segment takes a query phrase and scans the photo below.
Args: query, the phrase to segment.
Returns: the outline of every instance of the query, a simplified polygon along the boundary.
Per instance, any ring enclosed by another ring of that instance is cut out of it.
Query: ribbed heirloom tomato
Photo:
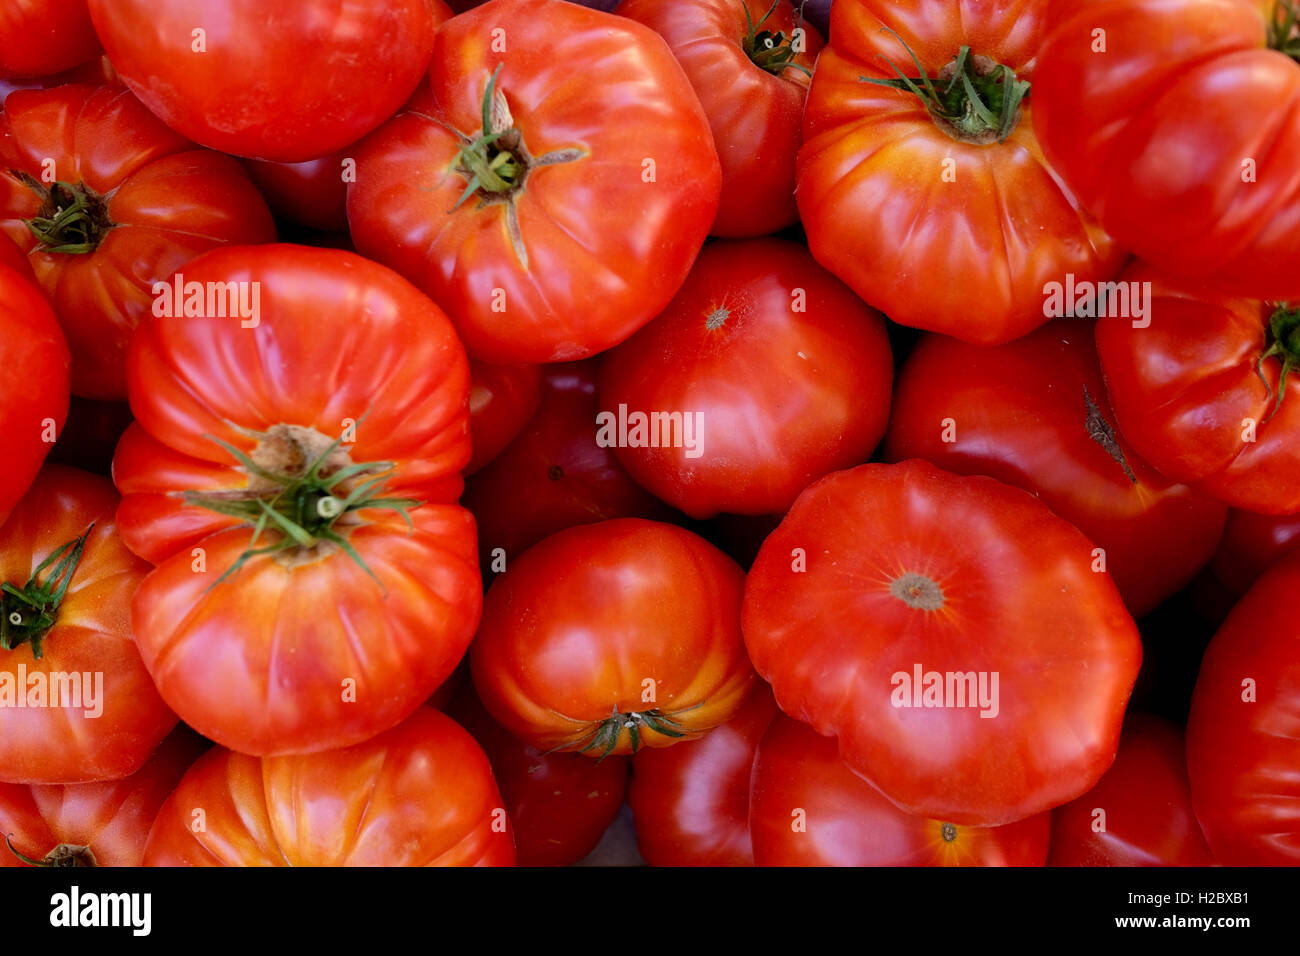
[[[127,545],[157,565],[134,596],[132,620],[140,651],[164,698],[197,730],[232,749],[254,754],[306,752],[356,743],[394,725],[414,710],[454,669],[473,633],[482,606],[473,517],[456,503],[469,453],[467,361],[450,323],[438,307],[390,270],[345,251],[275,245],[217,250],[186,265],[185,282],[229,291],[240,300],[149,319],[136,333],[129,355],[130,402],[136,420],[120,443],[112,469],[124,497],[118,516]]]

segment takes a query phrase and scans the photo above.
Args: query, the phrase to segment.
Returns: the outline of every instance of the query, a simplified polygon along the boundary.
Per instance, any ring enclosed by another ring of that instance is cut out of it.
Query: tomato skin
[[[396,724],[414,710],[454,670],[477,625],[482,596],[472,514],[454,503],[463,485],[459,472],[469,458],[468,366],[450,323],[438,307],[393,272],[345,251],[274,245],[215,250],[186,266],[187,281],[260,283],[260,314],[256,328],[242,328],[240,317],[159,317],[144,322],[132,342],[128,365],[133,423],[122,438],[114,463],[114,478],[124,496],[119,515],[127,545],[157,566],[137,590],[131,611],[137,642],[160,690],[191,726],[225,746],[255,755],[312,751],[356,743]],[[214,438],[247,452],[316,458],[309,445],[271,441],[280,425],[298,428],[322,441],[345,437],[347,462],[392,462],[385,495],[425,502],[410,511],[411,528],[397,511],[365,508],[339,527],[374,577],[335,545],[251,558],[239,572],[216,584],[249,545],[253,530],[244,519],[185,504],[178,491],[256,490],[249,475]],[[351,680],[355,703],[339,689]]]
[[[342,4],[329,0],[311,0],[278,6],[268,21],[268,8],[257,0],[89,0],[96,31],[127,85],[161,120],[195,142],[233,155],[293,163],[319,158],[360,139],[394,113],[412,92],[429,61],[435,31],[452,13],[440,0],[395,0],[381,4]],[[195,29],[206,29],[206,48],[200,56],[193,50]]]
[[[473,451],[470,461],[463,472],[468,476],[475,473],[504,450],[519,433],[538,408],[542,397],[542,369],[531,365],[493,366],[470,359],[471,389],[470,398],[471,432]]]
[[[1192,808],[1182,728],[1168,720],[1144,714],[1132,714],[1127,721],[1114,764],[1091,791],[1052,812],[1052,841],[1047,863],[1052,866],[1213,866],[1214,860]],[[1104,831],[1095,829],[1103,821]]]
[[[486,713],[470,685],[464,685],[447,712],[474,736],[487,754],[513,828],[519,866],[568,866],[590,854],[620,811],[628,784],[628,758],[612,756],[598,762],[574,753],[546,753],[513,737]]]
[[[1086,207],[1120,241],[1158,268],[1239,294],[1283,300],[1300,296],[1300,278],[1294,266],[1300,247],[1300,184],[1293,172],[1300,158],[1300,69],[1292,59],[1267,48],[1266,22],[1258,3],[1247,0],[1053,0],[1033,91],[1035,128],[1047,156]],[[1097,31],[1105,31],[1105,55],[1094,52]],[[1249,178],[1242,163],[1252,160]]]
[[[20,271],[8,267],[5,251],[9,241],[0,236],[0,365],[13,377],[0,392],[0,434],[6,435],[5,468],[0,471],[0,528],[36,477],[52,446],[47,427],[51,422],[56,436],[60,434],[67,418],[69,401],[70,355],[62,330],[40,291]]]
[[[514,842],[488,759],[470,735],[447,716],[423,706],[401,724],[364,743],[319,754],[257,758],[215,747],[191,768],[161,810],[149,836],[144,858],[145,866],[509,866],[515,863]],[[192,808],[204,809],[206,829],[197,833],[192,830]]]
[[[901,368],[885,452],[886,461],[921,458],[955,473],[985,475],[1032,492],[1105,551],[1106,565],[1135,617],[1141,617],[1183,587],[1210,558],[1222,532],[1228,509],[1213,498],[1168,480],[1139,457],[1116,430],[1093,340],[1093,323],[1062,318],[1013,343],[991,347],[972,346],[943,336],[924,335]],[[1110,432],[1122,462],[1108,451],[1102,435],[1094,436],[1090,400]]]
[[[41,214],[42,198],[12,175],[0,175],[0,227],[25,253],[66,334],[72,353],[72,385],[77,395],[106,401],[125,398],[125,351],[132,330],[154,307],[153,284],[181,269],[199,253],[225,243],[273,242],[276,230],[263,200],[234,159],[196,147],[159,123],[126,89],[70,85],[48,90],[19,91],[8,96],[0,123],[0,169],[21,171],[40,181],[50,160],[58,180],[85,185],[104,198],[111,223],[93,251],[73,254],[50,251],[33,235],[26,221]]]
[[[665,747],[697,737],[728,720],[741,705],[755,678],[740,638],[739,613],[744,574],[732,560],[700,538],[675,526],[630,517],[566,529],[530,549],[490,585],[482,623],[470,650],[471,673],[481,701],[492,716],[516,737],[543,750],[583,750],[593,756],[636,752],[640,746]],[[637,714],[666,719],[676,735],[660,732]],[[617,734],[606,743],[595,735],[608,724]],[[640,737],[633,737],[626,725],[637,721]],[[653,697],[647,697],[647,681],[653,681]]]
[[[93,691],[84,688],[78,704],[39,706],[0,705],[0,782],[57,784],[119,779],[137,771],[178,720],[156,691],[135,644],[129,622],[131,595],[149,569],[123,545],[113,519],[118,497],[108,480],[53,463],[46,466],[0,531],[0,580],[23,589],[39,565],[52,553],[92,529],[51,628],[44,635],[40,660],[27,643],[0,652],[0,670],[13,693],[24,694],[30,702],[33,675],[40,673],[51,696],[57,674],[95,674]],[[19,682],[25,672],[26,688]]]
[[[706,118],[689,83],[661,37],[636,22],[557,0],[493,0],[452,20],[437,34],[425,108],[397,116],[359,146],[356,182],[349,185],[348,216],[356,249],[410,278],[449,312],[471,356],[496,365],[578,360],[621,342],[661,311],[687,275],[716,213],[722,175]],[[468,179],[453,170],[461,145],[451,127],[472,138],[482,129],[482,97],[497,65],[504,64],[496,85],[532,157],[579,149],[578,157],[531,168],[513,202],[520,228],[518,249],[510,236],[508,202],[460,201]],[[508,49],[494,52],[493,30],[510,22]],[[574,62],[582,62],[582,83],[574,83]]]
[[[1150,283],[1148,327],[1134,328],[1129,317],[1102,317],[1095,328],[1098,351],[1118,427],[1137,453],[1171,480],[1183,482],[1234,507],[1276,515],[1300,512],[1300,379],[1291,375],[1274,414],[1282,363],[1272,357],[1261,364],[1271,308],[1260,301],[1220,294],[1201,283],[1177,281],[1137,262],[1121,276],[1121,281]],[[1252,441],[1246,437],[1246,420],[1256,423]]]
[[[89,846],[97,866],[140,866],[149,832],[158,812],[191,764],[211,745],[183,725],[177,725],[136,773],[118,780],[76,784],[40,784],[28,786],[0,782],[0,835],[8,834],[14,850],[41,861],[56,845]],[[0,867],[28,865],[0,844]]]
[[[354,151],[346,147],[326,156],[298,163],[277,163],[263,160],[245,159],[243,166],[266,200],[273,213],[280,218],[305,227],[331,232],[347,232],[346,198],[347,186],[344,180],[344,163],[351,158]]]
[[[1047,856],[1051,816],[1045,812],[999,827],[957,827],[902,811],[839,759],[834,739],[818,735],[811,727],[777,712],[760,741],[754,761],[750,813],[754,860],[758,866],[1042,866]],[[793,826],[802,820],[806,830],[796,831]]]
[[[760,551],[746,581],[743,620],[746,647],[760,676],[770,682],[782,711],[839,740],[841,757],[899,806],[913,813],[957,824],[998,825],[1030,816],[1081,795],[1097,781],[1114,758],[1124,710],[1138,673],[1142,652],[1137,630],[1109,576],[1091,572],[1093,544],[1033,496],[988,478],[960,477],[915,460],[892,465],[869,464],[822,478],[803,493]],[[992,674],[999,675],[995,717],[992,706],[895,706],[895,698],[918,665],[925,671],[986,674],[986,695],[992,705]]]
[[[1259,577],[1274,563],[1300,543],[1300,514],[1274,516],[1233,509],[1229,513],[1223,536],[1208,569],[1235,599],[1245,594]]]
[[[1293,553],[1267,571],[1233,609],[1206,650],[1193,694],[1186,735],[1187,763],[1194,809],[1216,859],[1226,866],[1297,865],[1300,861],[1300,788],[1295,769],[1300,762],[1300,740],[1293,731],[1300,716],[1300,631],[1294,615],[1294,597],[1300,585],[1300,557]]]
[[[639,751],[632,759],[632,778],[627,797],[634,816],[637,842],[641,855],[652,866],[754,866],[749,820],[750,778],[758,743],[777,711],[768,685],[757,683],[732,719],[689,745]]]
[[[637,482],[659,498],[697,519],[723,512],[757,515],[783,513],[812,479],[863,462],[882,437],[888,421],[893,364],[883,319],[818,264],[799,244],[772,239],[712,243],[704,249],[681,291],[659,317],[603,358],[598,390],[601,413],[616,418],[622,405],[630,412],[680,412],[697,420],[696,448],[680,447],[616,447],[615,454]]]
[[[0,10],[0,77],[41,77],[71,69],[95,56],[100,47],[87,7],[87,0],[8,0]]]
[[[624,0],[617,8],[618,15],[638,21],[663,36],[690,81],[707,116],[722,167],[722,191],[718,212],[710,232],[717,236],[760,236],[774,233],[798,221],[794,195],[795,166],[803,107],[815,60],[824,43],[819,32],[796,17],[795,7],[787,0],[780,0],[760,28],[790,38],[796,26],[802,26],[804,48],[792,60],[810,72],[789,67],[778,76],[756,65],[742,47],[747,34],[744,0],[679,0],[670,4],[654,0]],[[755,23],[768,11],[768,2],[750,12]]]
[[[813,256],[872,305],[900,324],[942,333],[982,345],[1012,341],[1045,322],[1043,285],[1069,274],[1086,281],[1108,280],[1122,265],[1124,253],[1080,211],[1076,200],[1046,163],[1032,129],[1033,93],[1021,106],[1021,117],[1004,142],[979,145],[960,141],[938,127],[919,98],[907,92],[864,83],[859,77],[896,78],[885,57],[912,76],[916,68],[898,40],[880,28],[887,25],[907,42],[932,78],[968,44],[973,54],[990,57],[1031,83],[1047,0],[1028,0],[1013,4],[962,4],[933,0],[899,4],[885,0],[833,5],[830,44],[820,57],[805,108],[796,197]]]

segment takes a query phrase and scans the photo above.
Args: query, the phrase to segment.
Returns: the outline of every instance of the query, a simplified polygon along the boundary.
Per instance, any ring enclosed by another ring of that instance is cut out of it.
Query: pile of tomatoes
[[[385,0],[7,0],[0,12],[0,416],[0,865],[554,865],[580,862],[629,810],[640,858],[653,865],[1184,865],[1300,863],[1300,396],[1300,9],[1295,0],[629,0],[614,2]]]

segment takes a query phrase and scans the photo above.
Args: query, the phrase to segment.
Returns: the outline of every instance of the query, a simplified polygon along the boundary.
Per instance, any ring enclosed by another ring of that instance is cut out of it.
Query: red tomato
[[[1172,480],[1184,482],[1237,508],[1277,515],[1300,512],[1300,374],[1289,374],[1300,361],[1300,310],[1216,293],[1203,284],[1172,280],[1137,262],[1121,279],[1148,289],[1145,318],[1103,317],[1095,329],[1098,351],[1119,429],[1138,454]]]
[[[471,647],[471,673],[481,701],[497,721],[518,738],[545,750],[577,750],[595,756],[638,752],[641,746],[661,747],[696,738],[731,719],[755,680],[740,637],[739,615],[744,573],[731,559],[698,537],[675,526],[628,517],[572,528],[554,535],[528,551],[492,583],[486,599],[482,625]]]
[[[1043,813],[999,827],[967,827],[902,811],[840,760],[834,739],[818,735],[811,727],[777,713],[759,743],[753,769],[750,821],[755,863],[762,866],[1042,866],[1047,856],[1050,833],[1050,814]]]
[[[1208,866],[1215,862],[1192,809],[1182,728],[1163,718],[1134,713],[1126,723],[1115,762],[1091,791],[1052,812],[1052,845],[1047,864],[1056,866]]]
[[[293,163],[318,158],[357,141],[393,114],[412,93],[429,61],[435,31],[452,13],[440,0],[388,0],[381,4],[309,0],[277,5],[272,15],[263,0],[89,0],[95,29],[127,85],[164,122],[196,142],[234,155]]]
[[[690,744],[668,748],[642,750],[632,760],[633,777],[628,790],[628,802],[634,815],[637,842],[641,855],[652,866],[754,866],[749,824],[750,778],[759,741],[777,711],[769,687],[758,682],[731,720]]]
[[[888,421],[893,364],[883,321],[796,243],[762,239],[711,244],[703,250],[685,285],[664,313],[604,359],[599,382],[601,428],[597,440],[615,447],[618,458],[640,485],[687,514],[701,519],[724,511],[755,515],[783,513],[812,479],[865,461],[883,435]]]
[[[77,395],[110,400],[125,398],[125,352],[131,332],[155,304],[153,286],[187,264],[196,255],[221,244],[272,242],[275,228],[263,200],[234,159],[197,148],[161,124],[127,91],[114,88],[71,85],[44,91],[20,91],[7,97],[0,127],[0,215],[0,227],[26,251],[41,286],[59,318],[72,351],[72,384]]]
[[[1300,556],[1292,554],[1264,574],[1233,609],[1205,652],[1192,700],[1186,741],[1192,803],[1216,859],[1226,866],[1300,865],[1300,733],[1300,629],[1294,611],[1295,596],[1300,589]]]
[[[0,8],[0,77],[42,77],[70,69],[89,60],[99,52],[100,46],[87,7],[87,0],[6,0]]]
[[[281,163],[249,159],[243,161],[244,167],[265,198],[272,211],[278,218],[309,228],[335,232],[346,232],[348,228],[346,209],[347,184],[344,179],[355,160],[354,151],[346,147],[326,156],[298,163]]]
[[[245,295],[261,297],[255,318],[179,315],[146,320],[132,341],[128,364],[131,407],[136,419],[119,444],[113,475],[125,497],[119,515],[127,545],[158,566],[136,591],[132,616],[137,642],[160,691],[190,725],[223,745],[256,755],[306,752],[358,743],[403,720],[454,670],[477,625],[481,600],[473,517],[456,504],[469,451],[467,362],[450,323],[439,309],[400,277],[349,252],[282,245],[217,249],[186,266],[186,282],[240,283]]]
[[[717,212],[721,173],[706,118],[684,74],[660,36],[632,21],[557,0],[494,0],[454,19],[438,32],[430,75],[430,96],[421,109],[400,114],[360,145],[356,182],[349,185],[348,215],[357,250],[405,274],[448,310],[471,356],[497,365],[580,359],[619,343],[661,311],[683,281]]]
[[[68,413],[70,357],[68,347],[54,315],[39,290],[18,271],[9,267],[5,249],[13,246],[0,235],[0,367],[6,370],[6,384],[0,391],[0,432],[5,438],[5,466],[0,472],[0,527],[32,483],[64,425]]]
[[[505,570],[504,560],[512,559],[543,539],[569,527],[623,517],[668,518],[669,509],[633,482],[612,451],[596,443],[597,406],[594,367],[591,361],[550,366],[544,371],[540,404],[536,413],[509,446],[467,482],[463,503],[477,516],[481,557],[497,571]]]
[[[1229,512],[1222,539],[1210,564],[1210,569],[1216,579],[1228,589],[1233,597],[1244,595],[1261,575],[1282,556],[1300,544],[1300,514],[1274,516],[1233,509]]]
[[[1056,514],[1071,522],[1104,551],[1103,567],[1111,573],[1134,616],[1146,614],[1185,585],[1210,557],[1222,531],[1228,509],[1213,499],[1167,479],[1140,458],[1115,429],[1095,348],[1092,323],[1064,318],[1010,344],[993,347],[971,346],[943,336],[924,335],[901,369],[885,454],[890,462],[920,457],[957,474],[984,474],[1038,495]]]
[[[628,758],[612,756],[602,761],[591,760],[578,753],[546,753],[513,737],[486,713],[470,685],[464,685],[449,709],[449,714],[472,734],[487,754],[513,827],[519,866],[566,866],[580,861],[594,849],[622,807],[628,780]]]
[[[870,303],[897,322],[983,344],[1006,343],[1045,322],[1044,285],[1070,274],[1087,282],[1107,279],[1121,267],[1122,251],[1079,210],[1074,198],[1044,161],[1030,123],[1034,95],[1010,105],[1032,77],[1047,1],[954,4],[949,0],[866,0],[832,6],[830,46],[821,54],[805,108],[803,145],[798,156],[798,206],[814,256]],[[900,85],[898,70],[921,88],[920,67],[944,104],[931,107],[906,89],[875,85],[877,80]],[[985,106],[978,107],[955,79],[956,61]]]
[[[45,866],[140,866],[150,829],[162,805],[190,766],[209,744],[186,727],[179,724],[135,774],[113,781],[60,785],[25,785],[0,783],[0,835],[8,836],[8,849],[0,845],[0,867],[32,865],[31,860]]]
[[[802,112],[814,62],[824,43],[819,32],[805,23],[791,0],[674,0],[623,0],[617,14],[641,22],[664,37],[697,93],[709,122],[722,167],[721,201],[711,232],[720,236],[761,236],[793,224],[798,218],[794,195],[795,159],[799,147]]]
[[[1091,571],[1093,543],[1031,495],[986,477],[957,477],[918,460],[894,465],[871,464],[825,477],[806,490],[762,548],[746,582],[743,623],[746,644],[758,673],[772,684],[781,710],[838,739],[841,757],[898,805],[916,814],[957,824],[995,825],[1021,819],[1072,799],[1092,787],[1114,759],[1124,710],[1139,670],[1141,646],[1136,628],[1110,576]]]
[[[405,722],[362,744],[318,754],[256,758],[215,747],[192,767],[160,811],[144,853],[145,866],[513,866],[516,855],[508,821],[487,757],[469,734],[443,714],[422,706]]]
[[[176,723],[176,717],[160,699],[134,643],[129,621],[130,597],[149,569],[120,540],[113,516],[119,498],[108,480],[59,465],[47,465],[0,531],[0,581],[6,588],[0,599],[0,781],[19,783],[75,783],[122,778],[136,772]]]
[[[522,429],[538,408],[542,395],[542,373],[540,367],[527,365],[493,366],[470,359],[471,392],[470,397],[471,431],[473,452],[464,474],[473,474],[503,451]]]
[[[1159,268],[1244,295],[1274,299],[1300,298],[1300,181],[1294,173],[1300,161],[1300,75],[1294,38],[1274,34],[1254,0],[1055,0],[1050,9],[1051,29],[1043,37],[1034,92],[1036,130],[1047,156],[1082,202],[1117,239]],[[1290,57],[1275,51],[1290,42]],[[1285,15],[1278,3],[1273,16]]]
[[[35,275],[27,258],[21,249],[3,233],[0,233],[0,268],[6,268],[18,272],[21,277],[28,282],[35,283]]]

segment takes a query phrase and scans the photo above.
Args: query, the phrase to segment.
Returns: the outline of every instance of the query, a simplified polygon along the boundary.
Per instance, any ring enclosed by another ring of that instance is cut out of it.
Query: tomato
[[[637,482],[663,500],[697,519],[724,512],[767,514],[784,512],[812,479],[865,461],[884,433],[889,415],[892,357],[882,318],[827,272],[798,244],[772,239],[711,243],[701,254],[685,285],[663,314],[604,358],[599,384],[601,440],[615,447],[617,456]]]
[[[670,4],[655,0],[623,0],[617,14],[641,22],[664,37],[697,93],[709,122],[722,166],[721,202],[711,232],[719,236],[759,236],[775,232],[797,221],[794,180],[803,106],[814,63],[824,41],[816,29],[809,27],[789,0],[679,0]]]
[[[1186,741],[1192,803],[1216,859],[1226,866],[1297,865],[1300,861],[1300,739],[1295,730],[1300,717],[1300,630],[1294,612],[1294,597],[1300,587],[1300,557],[1293,553],[1263,575],[1233,609],[1205,653],[1192,699]]]
[[[469,451],[467,361],[446,315],[409,284],[383,267],[343,251],[272,245],[215,250],[186,265],[186,282],[231,283],[261,304],[247,313],[158,316],[139,326],[127,361],[133,423],[120,442],[112,471],[124,497],[119,516],[127,546],[157,565],[136,591],[131,617],[140,651],[162,695],[191,726],[225,746],[255,755],[314,751],[364,741],[404,719],[452,672],[474,633],[481,602],[473,517],[456,504]]]
[[[999,827],[969,827],[914,815],[898,808],[839,759],[834,739],[821,736],[806,725],[778,713],[762,736],[754,762],[750,814],[754,861],[761,866],[1042,866],[1047,856],[1051,816],[1045,812]]]
[[[209,744],[184,726],[179,724],[137,772],[119,780],[64,785],[52,784],[25,785],[0,783],[0,835],[8,836],[8,849],[0,845],[0,867],[31,865],[30,860],[49,866],[140,866],[151,826],[163,804],[190,766]]]
[[[471,387],[470,398],[471,430],[473,454],[465,470],[466,475],[475,473],[504,450],[527,423],[539,406],[542,395],[542,372],[536,365],[494,366],[470,360]]]
[[[1105,552],[1097,560],[1111,573],[1134,616],[1142,616],[1183,587],[1214,553],[1228,510],[1216,500],[1167,479],[1140,458],[1115,429],[1095,349],[1092,323],[1062,318],[1011,344],[992,347],[971,346],[942,336],[924,335],[901,370],[886,446],[888,461],[922,458],[955,473],[986,475],[1036,494],[1057,514],[1072,523]]]
[[[628,758],[612,756],[602,761],[590,760],[578,753],[546,753],[513,737],[486,713],[470,685],[464,685],[453,702],[448,713],[472,734],[487,754],[514,831],[518,862],[522,866],[566,866],[580,861],[594,849],[622,807],[628,780]]]
[[[510,733],[543,750],[579,751],[595,756],[638,752],[641,746],[661,747],[696,738],[733,717],[755,679],[741,641],[739,615],[744,573],[732,560],[692,533],[671,525],[629,517],[566,529],[533,547],[493,582],[486,597],[482,624],[470,650],[472,680],[485,707]]]
[[[298,163],[280,163],[249,159],[243,161],[244,167],[277,217],[308,228],[337,232],[347,232],[346,199],[347,185],[344,178],[349,172],[353,151],[345,147],[326,156]]]
[[[641,750],[632,760],[633,777],[628,792],[628,803],[634,815],[638,849],[651,866],[753,866],[754,858],[749,825],[750,776],[759,741],[777,711],[769,687],[758,682],[733,718],[695,742],[670,748]]]
[[[71,83],[89,84],[95,86],[107,85],[122,87],[122,82],[111,62],[101,54],[72,68],[55,74],[32,78],[19,79],[0,77],[0,103],[13,91],[28,89],[47,89]]]
[[[221,244],[272,242],[275,228],[263,200],[234,159],[196,148],[154,119],[128,91],[114,88],[71,85],[44,91],[19,91],[8,96],[0,128],[0,226],[25,252],[64,329],[72,352],[72,388],[79,396],[109,400],[125,398],[124,354],[132,330],[154,306],[153,287],[201,253]]]
[[[70,356],[68,346],[56,319],[39,290],[18,271],[7,266],[12,259],[6,257],[7,240],[0,236],[0,365],[9,378],[0,394],[0,434],[5,435],[5,467],[0,472],[0,527],[35,478],[64,425],[68,413]]]
[[[842,758],[897,805],[915,814],[956,824],[996,825],[1022,819],[1074,798],[1092,787],[1114,759],[1125,707],[1139,670],[1141,646],[1136,628],[1110,576],[1092,572],[1093,544],[1031,494],[984,477],[959,477],[919,460],[890,465],[870,464],[822,478],[803,493],[760,551],[745,585],[743,627],[746,645],[758,674],[771,683],[782,711],[837,739]]]
[[[301,162],[322,157],[361,138],[393,114],[412,92],[429,62],[435,31],[452,13],[440,0],[389,0],[382,4],[341,4],[336,0],[301,0],[277,7],[272,17],[260,0],[89,0],[94,27],[129,88],[165,123],[196,142],[233,155],[284,162]]]
[[[1211,572],[1218,581],[1227,587],[1234,598],[1244,595],[1261,575],[1282,556],[1300,544],[1300,514],[1274,516],[1233,509],[1229,513],[1223,536],[1210,565]]]
[[[504,570],[506,562],[548,536],[569,527],[623,517],[668,518],[670,510],[633,482],[610,448],[597,444],[595,365],[590,361],[552,365],[544,369],[539,409],[509,446],[467,482],[463,503],[477,516],[481,556],[497,571]]]
[[[452,20],[437,34],[425,105],[396,117],[359,145],[356,182],[348,185],[348,216],[357,251],[399,270],[448,310],[471,356],[496,365],[581,359],[621,342],[663,309],[685,278],[717,211],[721,172],[706,118],[685,76],[660,36],[632,21],[557,0],[493,0]]]
[[[192,767],[160,811],[145,849],[144,866],[513,866],[516,855],[508,821],[486,756],[470,735],[447,716],[423,706],[401,724],[362,744],[317,754],[258,758],[215,747]],[[201,817],[203,828],[192,825]]]
[[[1173,481],[1184,482],[1237,508],[1277,515],[1300,512],[1300,375],[1289,374],[1300,360],[1300,309],[1215,293],[1203,284],[1173,280],[1142,264],[1134,264],[1120,280],[1147,290],[1146,316],[1139,321],[1117,316],[1102,317],[1095,329],[1098,351],[1119,429],[1138,454]]]
[[[0,10],[0,77],[41,77],[67,70],[89,60],[99,52],[100,46],[87,7],[87,0],[7,0]]]
[[[108,480],[59,465],[47,465],[0,531],[0,583],[5,584],[0,609],[0,782],[56,784],[118,779],[136,772],[177,721],[158,694],[133,640],[129,619],[131,595],[149,569],[123,545],[113,518],[119,498]]]
[[[1300,55],[1292,32],[1272,30],[1253,0],[1053,0],[1049,30],[1043,37],[1035,86],[1035,128],[1047,156],[1082,202],[1119,241],[1159,268],[1242,295],[1281,299],[1300,297],[1300,275],[1294,264],[1300,253],[1300,182],[1294,174],[1300,155]],[[1286,16],[1287,3],[1269,4],[1274,18]],[[1288,43],[1290,56],[1276,52]]]
[[[27,258],[17,245],[4,234],[0,232],[0,268],[10,269],[18,273],[20,277],[28,282],[35,283],[35,277]]]
[[[795,196],[813,255],[869,303],[903,325],[941,332],[970,342],[994,344],[1018,338],[1045,322],[1044,285],[1072,273],[1078,281],[1108,280],[1122,264],[1122,251],[1087,218],[1044,160],[1030,123],[1035,96],[1019,97],[1032,78],[1047,0],[1005,4],[954,4],[947,0],[919,0],[903,5],[885,0],[835,4],[831,16],[831,44],[820,56],[806,105]],[[934,89],[943,103],[930,107],[911,91],[875,82],[901,84],[899,73],[916,78],[917,89]],[[956,63],[988,110],[978,107],[955,79]],[[931,80],[923,85],[909,49]]]
[[[1127,721],[1114,764],[1092,790],[1068,804],[1057,808],[1052,815],[1052,842],[1047,864],[1054,866],[1209,866],[1215,862],[1192,809],[1182,729],[1166,719],[1135,713]]]

